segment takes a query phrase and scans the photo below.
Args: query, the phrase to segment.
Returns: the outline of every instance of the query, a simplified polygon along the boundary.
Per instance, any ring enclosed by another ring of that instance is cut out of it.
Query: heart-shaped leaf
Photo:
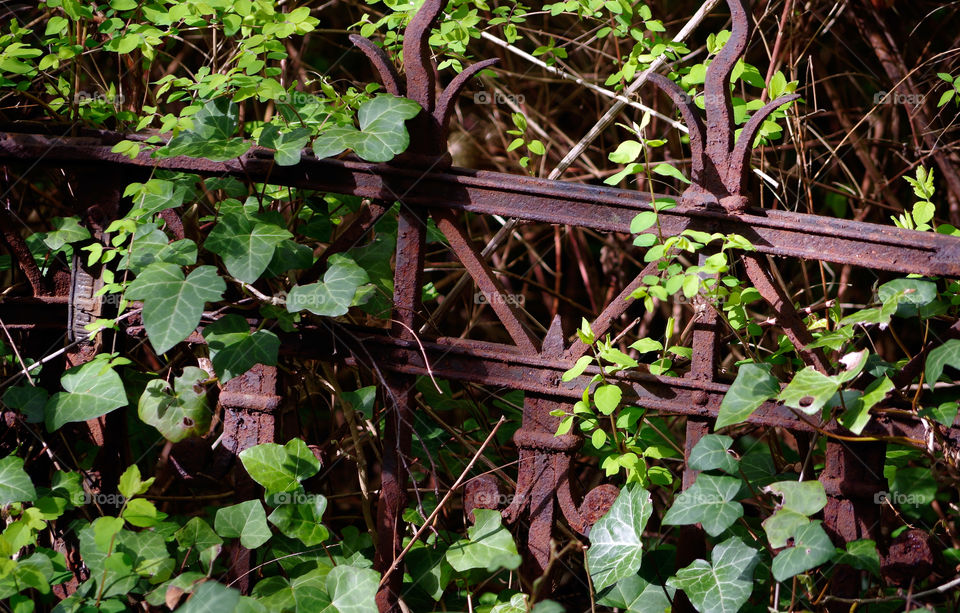
[[[199,323],[206,302],[220,299],[227,286],[213,266],[201,266],[192,271],[186,278],[178,265],[156,261],[145,268],[127,288],[126,297],[144,302],[142,317],[150,343],[158,353],[164,353],[191,334]]]
[[[67,370],[61,378],[61,383],[66,391],[56,393],[47,401],[44,411],[47,429],[52,432],[56,430],[66,423],[82,421],[98,417],[127,404],[127,399],[121,379],[105,359],[96,359],[87,363]]]
[[[221,216],[217,224],[210,232],[204,242],[204,248],[221,256],[228,272],[234,277],[246,283],[254,283],[267,268],[273,257],[277,245],[292,236],[287,230],[275,224],[255,219],[239,212],[230,212]]]
[[[717,536],[744,514],[742,505],[734,501],[741,486],[741,480],[733,477],[717,476],[701,473],[691,487],[677,496],[673,504],[662,520],[664,525],[683,525],[701,523],[705,531],[712,536]]]
[[[230,314],[225,316],[213,324],[206,326],[202,334],[207,341],[211,359],[218,378],[223,383],[244,373],[257,364],[276,365],[280,341],[276,334],[267,330],[261,330],[251,333],[249,323],[239,315]]]
[[[266,521],[266,514],[259,500],[250,500],[235,505],[219,508],[216,513],[214,527],[218,535],[225,538],[240,538],[241,545],[249,549],[254,549],[266,543],[271,538],[271,533]]]
[[[286,303],[288,312],[296,312],[307,310],[317,315],[333,317],[343,315],[348,311],[360,286],[368,282],[367,272],[346,256],[333,255],[329,261],[329,267],[324,276],[323,281],[303,286],[294,286],[287,296]]]
[[[205,370],[194,367],[186,367],[181,376],[175,378],[173,387],[164,379],[155,379],[149,382],[139,400],[138,407],[138,414],[141,420],[157,429],[168,441],[177,442],[191,436],[203,436],[209,428],[212,414],[207,403],[206,389],[200,384],[210,378]]]
[[[298,490],[301,481],[315,475],[320,470],[320,464],[313,453],[301,439],[293,438],[283,446],[273,443],[262,444],[243,450],[239,455],[244,467],[253,479],[263,486],[268,494]]]
[[[732,537],[716,546],[711,553],[712,564],[702,560],[696,560],[688,566],[678,571],[676,575],[667,580],[667,585],[684,591],[690,601],[700,613],[736,613],[749,598],[753,588],[753,572],[759,558],[756,550],[749,547],[738,537]]]
[[[587,562],[595,590],[599,591],[637,573],[641,565],[641,555],[643,550],[642,535],[647,522],[652,512],[651,494],[637,483],[626,487],[621,491],[608,511],[591,529],[590,536],[591,545],[587,552]]]
[[[468,539],[462,540],[454,544],[447,550],[446,559],[455,570],[462,573],[475,568],[485,569],[491,572],[501,568],[513,570],[519,567],[521,560],[511,533],[501,523],[501,516],[498,511],[486,509],[474,509],[475,524],[468,529]]]

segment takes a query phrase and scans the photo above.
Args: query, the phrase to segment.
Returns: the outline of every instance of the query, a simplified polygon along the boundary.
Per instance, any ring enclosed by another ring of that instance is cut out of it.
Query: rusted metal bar
[[[643,284],[642,280],[645,276],[653,274],[658,270],[658,262],[651,262],[646,266],[590,324],[590,328],[596,337],[600,338],[606,335],[613,323],[622,316],[635,300],[631,295],[639,287]],[[567,351],[567,356],[575,360],[585,354],[589,348],[578,337]]]
[[[526,353],[533,354],[538,353],[538,342],[521,321],[521,312],[513,302],[508,299],[503,286],[455,218],[450,210],[434,210],[433,215],[438,227],[448,240],[449,245],[486,298],[486,302],[492,308],[511,337],[520,349]]]
[[[156,159],[144,153],[134,159],[112,152],[102,138],[53,139],[39,134],[0,133],[0,161],[38,160],[41,165],[67,166],[82,162],[97,162],[130,170],[159,168],[208,175],[229,175],[244,179],[392,201],[401,193],[406,204],[505,216],[539,222],[582,226],[604,231],[628,233],[631,220],[638,212],[652,210],[649,194],[606,187],[564,183],[501,173],[450,168],[428,171],[349,160],[313,159],[307,153],[297,166],[276,167],[265,153],[252,152],[241,161],[213,162],[208,160],[180,157]],[[751,241],[760,253],[845,264],[886,271],[960,277],[960,239],[944,235],[911,231],[889,226],[782,211],[751,209],[737,216],[703,206],[680,206],[660,212],[662,231],[669,236],[688,228],[704,231],[741,234]]]
[[[274,442],[276,431],[275,414],[281,400],[278,394],[277,367],[259,364],[224,384],[219,394],[218,402],[223,412],[223,434],[214,459],[214,465],[231,470],[234,481],[234,488],[239,499],[249,499],[257,496],[256,492],[259,486],[253,482],[237,460],[238,455],[244,450],[257,445]],[[229,561],[228,576],[244,594],[249,593],[251,561],[250,551],[237,542],[231,545],[228,557]]]

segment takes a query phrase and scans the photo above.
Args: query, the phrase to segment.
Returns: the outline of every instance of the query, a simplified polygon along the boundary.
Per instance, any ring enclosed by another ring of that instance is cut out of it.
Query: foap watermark
[[[77,492],[71,495],[69,499],[71,504],[77,507],[93,504],[107,506],[120,507],[124,505],[127,500],[126,497],[118,493],[95,493],[84,490],[81,492]]]
[[[874,504],[883,504],[887,502],[897,506],[908,505],[918,506],[928,502],[924,496],[917,494],[907,494],[900,492],[893,492],[881,491],[874,494]]]
[[[78,91],[74,96],[74,101],[76,105],[90,104],[96,102],[106,103],[117,107],[121,106],[125,101],[124,95],[118,93],[98,91],[96,92]]]
[[[525,100],[525,96],[521,94],[514,95],[497,92],[478,91],[473,95],[474,103],[479,105],[502,104],[514,104],[518,105],[523,104]]]
[[[276,506],[294,504],[298,505],[303,504],[315,504],[321,496],[315,494],[311,494],[301,491],[291,491],[289,492],[283,492],[272,494],[269,499],[269,502]]]
[[[918,93],[906,93],[879,91],[874,94],[873,101],[874,105],[889,104],[898,104],[921,105],[925,99],[925,95]]]
[[[488,296],[482,292],[476,292],[474,295],[474,304],[504,304],[514,306],[523,306],[525,303],[525,296],[521,294],[501,294],[499,293]]]

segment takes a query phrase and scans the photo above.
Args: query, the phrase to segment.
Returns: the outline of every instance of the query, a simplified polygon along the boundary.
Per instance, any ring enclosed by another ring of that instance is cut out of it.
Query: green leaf
[[[753,571],[759,560],[758,552],[748,546],[738,537],[732,537],[716,546],[711,553],[712,564],[708,564],[705,560],[697,560],[688,566],[678,571],[676,575],[667,580],[667,585],[684,591],[690,601],[700,613],[736,613],[749,598],[753,588]]]
[[[306,309],[317,315],[332,317],[346,314],[353,301],[358,288],[369,281],[366,271],[349,258],[338,254],[330,257],[329,267],[324,276],[323,281],[303,286],[295,285],[290,291],[286,300],[287,310],[292,313]]]
[[[776,396],[781,391],[778,382],[770,373],[770,365],[749,363],[740,367],[736,379],[730,387],[722,400],[715,428],[717,429],[746,421],[753,412],[766,401]]]
[[[268,541],[271,535],[264,510],[259,500],[250,500],[235,505],[219,508],[216,513],[214,527],[217,533],[224,538],[234,538],[239,537],[241,545],[249,549],[255,549]]]
[[[621,143],[614,152],[609,154],[609,160],[618,164],[626,164],[634,162],[643,152],[643,147],[640,142],[632,140],[628,140]]]
[[[734,501],[741,487],[741,480],[733,477],[717,476],[701,473],[692,486],[678,495],[670,509],[663,518],[662,523],[666,525],[683,525],[700,523],[709,535],[717,536],[744,514],[742,504]]]
[[[230,212],[221,216],[216,226],[211,230],[203,244],[206,249],[221,256],[228,272],[234,277],[245,283],[254,283],[267,268],[279,243],[293,236],[288,231],[278,225],[254,219],[240,212]]]
[[[437,602],[441,599],[447,586],[455,574],[453,569],[446,560],[444,548],[417,543],[409,552],[405,560],[407,568],[411,578],[411,586],[415,586],[425,592]]]
[[[30,478],[23,468],[24,460],[12,454],[0,460],[0,507],[15,502],[33,502],[36,498],[36,492]]]
[[[370,162],[386,162],[405,150],[409,144],[409,135],[404,122],[414,117],[422,110],[415,101],[386,94],[381,94],[360,105],[357,114],[360,125],[359,131],[351,126],[337,126],[327,130],[314,141],[314,153],[319,158],[337,155],[349,147],[361,158]]]
[[[372,570],[343,565],[338,565],[330,571],[326,578],[326,587],[331,600],[331,604],[320,613],[377,613],[378,609],[375,600],[375,596],[379,588],[380,574]]]
[[[921,416],[934,419],[945,426],[951,427],[956,419],[960,405],[957,401],[949,401],[940,404],[938,407],[925,408],[920,411]]]
[[[175,611],[179,613],[235,613],[239,604],[241,595],[239,591],[211,580],[207,580],[194,589],[186,602]]]
[[[845,544],[845,550],[837,548],[834,559],[835,564],[844,564],[860,570],[868,571],[876,577],[880,578],[880,559],[876,544],[873,540],[865,539],[850,541]]]
[[[128,500],[146,492],[152,485],[155,479],[152,477],[143,482],[139,468],[135,463],[126,469],[119,479],[118,491]]]
[[[43,234],[43,241],[50,249],[55,251],[67,244],[78,242],[90,238],[91,236],[88,230],[80,225],[78,217],[72,217],[62,218],[58,217],[51,220],[55,230]]]
[[[841,424],[855,434],[860,435],[870,419],[870,409],[885,398],[888,393],[896,387],[890,379],[885,376],[880,379],[873,381],[860,397],[853,401],[852,406],[848,403],[848,408],[840,417]]]
[[[607,513],[592,527],[589,536],[591,544],[587,552],[587,562],[594,588],[598,592],[628,577],[636,574],[640,567],[643,548],[642,538],[644,528],[652,513],[653,507],[650,493],[635,482],[622,489]]]
[[[820,521],[815,521],[798,528],[793,536],[794,546],[781,552],[773,559],[772,570],[773,575],[776,580],[782,582],[798,574],[811,569],[830,560],[834,554],[834,547],[829,537],[823,529]]]
[[[599,594],[597,604],[620,609],[627,613],[637,613],[660,612],[669,610],[676,590],[672,588],[649,583],[638,575],[634,574],[619,581],[608,589]]]
[[[98,417],[127,404],[127,399],[121,378],[104,359],[96,359],[80,366],[74,367],[66,371],[61,378],[61,384],[66,391],[57,393],[50,397],[44,409],[47,430],[53,432],[66,423],[83,421]]]
[[[192,548],[200,551],[215,547],[223,544],[223,540],[217,535],[207,522],[198,517],[192,517],[174,535],[181,550]]]
[[[282,446],[275,443],[260,444],[242,451],[239,456],[245,468],[252,478],[265,488],[268,494],[293,491],[299,489],[301,481],[315,475],[320,470],[320,463],[302,439],[294,438]]]
[[[239,106],[228,98],[222,97],[207,102],[192,118],[193,128],[176,133],[165,146],[156,152],[163,157],[184,156],[205,158],[215,161],[226,161],[240,156],[247,152],[252,144],[240,138],[234,138],[239,118]]]
[[[708,434],[702,437],[691,451],[688,463],[691,470],[704,471],[719,469],[731,475],[737,475],[739,462],[729,451],[734,439],[724,435]]]
[[[769,542],[772,547],[777,548],[785,547],[790,539],[800,527],[809,524],[810,520],[806,515],[789,510],[781,509],[763,521],[762,525],[766,533]]]
[[[598,409],[605,415],[609,415],[615,411],[619,405],[622,397],[622,390],[616,385],[603,385],[597,388],[594,393],[594,401]]]
[[[180,377],[175,378],[173,387],[164,379],[154,379],[148,383],[138,402],[138,415],[142,421],[154,427],[169,441],[178,442],[192,436],[201,436],[207,433],[210,424],[212,413],[208,405],[206,391],[202,383],[209,379],[209,374],[204,370],[194,367],[186,367]]]
[[[809,415],[816,414],[836,392],[840,384],[833,378],[823,374],[810,365],[801,370],[779,395],[778,399],[788,406],[800,410]]]
[[[2,396],[2,402],[9,407],[20,411],[28,423],[40,423],[44,422],[43,411],[49,396],[44,388],[25,385],[9,387]]]
[[[594,357],[586,355],[585,356],[581,356],[573,367],[563,373],[562,378],[562,382],[568,382],[581,375],[592,362]]]
[[[780,481],[769,485],[763,490],[781,496],[781,501],[778,508],[793,511],[807,516],[815,514],[826,506],[827,500],[823,485],[818,481]]]
[[[267,124],[261,131],[258,141],[258,145],[276,150],[275,159],[278,166],[290,166],[299,163],[302,151],[311,136],[310,128],[301,127],[285,132],[280,132],[280,127],[275,124]]]
[[[281,504],[269,515],[268,520],[280,530],[285,536],[298,539],[309,547],[318,545],[329,537],[327,529],[320,523],[327,504],[326,498],[317,494],[301,496],[306,502],[300,502],[301,497],[296,498],[297,502]]]
[[[276,365],[280,341],[276,334],[267,330],[261,330],[251,333],[250,326],[244,318],[239,315],[231,314],[223,317],[213,324],[206,326],[202,333],[208,344],[211,359],[218,378],[223,383],[246,372],[256,364]]]
[[[635,216],[631,222],[630,231],[631,233],[636,234],[643,232],[656,224],[657,217],[657,213],[653,211],[643,211]]]
[[[190,335],[198,325],[206,302],[219,300],[227,286],[213,266],[201,266],[193,270],[186,278],[178,265],[158,262],[147,266],[127,288],[126,298],[144,301],[142,317],[149,340],[157,353],[164,353]]]
[[[960,368],[960,339],[950,339],[942,345],[930,351],[926,358],[925,369],[925,379],[928,386],[933,390],[943,371],[945,366],[949,365],[954,368]]]
[[[672,177],[684,183],[690,184],[692,182],[684,176],[680,171],[671,165],[666,163],[661,163],[653,168],[653,173],[658,175]]]
[[[520,566],[521,559],[512,536],[508,530],[502,525],[500,513],[496,510],[482,509],[474,509],[475,524],[468,529],[468,539],[459,541],[450,546],[446,553],[446,559],[455,571],[462,573],[475,568],[485,569],[490,572],[503,568],[514,570]]]

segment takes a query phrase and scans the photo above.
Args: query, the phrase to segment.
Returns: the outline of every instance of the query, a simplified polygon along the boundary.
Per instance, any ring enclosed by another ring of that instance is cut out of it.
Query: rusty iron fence
[[[318,159],[305,152],[299,165],[276,167],[269,152],[254,149],[242,159],[220,162],[183,157],[155,159],[145,152],[134,158],[111,152],[112,145],[132,136],[100,131],[64,136],[42,126],[7,126],[0,135],[0,162],[66,169],[80,187],[75,204],[96,239],[103,236],[102,222],[120,209],[122,186],[162,169],[364,197],[366,204],[340,232],[301,282],[317,280],[329,255],[347,249],[372,228],[394,202],[400,202],[391,329],[306,324],[294,333],[282,334],[282,354],[365,365],[373,355],[387,382],[388,411],[376,523],[379,535],[375,566],[388,573],[376,598],[381,611],[397,611],[402,571],[395,562],[402,551],[402,512],[406,505],[416,378],[425,376],[524,391],[522,426],[514,436],[519,462],[515,493],[501,515],[510,523],[525,517],[527,566],[536,577],[547,567],[551,540],[561,516],[573,531],[585,536],[619,493],[613,485],[600,485],[577,501],[570,489],[569,466],[583,439],[577,434],[555,436],[560,419],[550,413],[580,400],[596,369],[563,384],[561,374],[589,349],[580,340],[567,345],[558,316],[542,339],[534,335],[468,232],[463,213],[627,233],[632,219],[662,195],[451,167],[445,132],[455,100],[469,79],[496,59],[469,66],[439,93],[426,40],[444,2],[428,0],[407,28],[404,39],[405,79],[398,74],[382,50],[363,38],[350,37],[375,66],[388,92],[415,100],[425,110],[409,123],[413,141],[408,151],[389,163],[375,164],[352,159]],[[743,0],[727,0],[733,20],[732,37],[707,70],[705,119],[678,85],[654,73],[647,78],[675,102],[689,130],[693,179],[676,208],[659,211],[661,232],[672,236],[686,229],[744,235],[757,251],[743,255],[741,267],[805,362],[826,373],[831,366],[820,349],[805,349],[814,339],[775,276],[773,255],[893,272],[960,278],[960,240],[944,235],[749,206],[750,146],[764,119],[797,95],[774,100],[754,114],[735,143],[729,79],[735,64],[746,49],[751,22]],[[865,443],[829,439],[820,479],[828,495],[823,524],[837,543],[876,537],[880,510],[873,497],[883,490],[884,436],[927,442],[937,426],[902,411],[878,411],[864,431]],[[3,240],[30,282],[32,297],[6,297],[0,304],[0,317],[8,329],[36,335],[68,328],[71,342],[65,354],[67,366],[89,360],[98,350],[82,333],[84,323],[108,310],[93,294],[101,281],[79,261],[49,280],[42,276],[8,211],[0,211]],[[709,429],[729,385],[716,380],[720,338],[717,314],[702,304],[694,312],[693,353],[688,375],[678,378],[626,370],[613,375],[628,401],[663,414],[686,416],[686,455]],[[507,344],[417,334],[428,318],[421,305],[427,218],[431,217],[511,339]],[[212,472],[223,474],[239,451],[276,438],[274,414],[281,401],[276,367],[259,365],[224,385],[218,397],[223,414],[223,455]],[[750,424],[802,433],[845,433],[835,421],[827,423],[769,401],[749,417]],[[656,266],[644,268],[590,324],[597,338],[607,333],[632,302],[631,293]],[[468,482],[464,508],[497,508],[500,484],[489,475]],[[831,594],[855,598],[860,587],[854,569],[840,566],[832,577]],[[682,530],[677,565],[685,565],[704,549],[702,532]],[[908,385],[921,370],[931,342],[897,375],[897,386]],[[246,589],[249,553],[238,547],[233,556],[240,588]],[[948,447],[960,445],[960,427],[938,431],[935,445]],[[135,315],[124,322],[120,335],[143,338],[143,328]],[[162,214],[178,240],[184,236],[181,221],[169,210]],[[916,551],[902,551],[904,566],[915,563]],[[114,435],[102,419],[99,442]],[[682,487],[691,486],[696,474],[687,468]],[[960,338],[960,323],[947,330],[948,338]],[[196,332],[186,342],[204,343]]]

